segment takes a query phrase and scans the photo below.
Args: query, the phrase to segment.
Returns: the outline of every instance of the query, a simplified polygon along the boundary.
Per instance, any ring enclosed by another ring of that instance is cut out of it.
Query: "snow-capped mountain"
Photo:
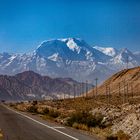
[[[70,38],[66,39],[60,39],[45,41],[35,50],[35,54],[41,57],[43,57],[49,59],[53,61],[63,60],[78,61],[91,61],[96,60],[101,61],[105,61],[108,57],[104,54],[96,49],[93,48],[87,44],[84,40],[73,38]]]
[[[53,77],[70,77],[76,80],[82,81],[89,80],[89,82],[94,82],[95,78],[98,77],[100,81],[104,80],[109,76],[119,70],[126,68],[126,66],[127,62],[129,67],[134,67],[139,65],[140,63],[140,59],[139,61],[138,56],[127,49],[118,50],[114,48],[93,47],[88,44],[83,40],[78,38],[67,38],[65,39],[56,39],[45,41],[42,42],[37,48],[37,49],[30,53],[20,54],[15,54],[1,53],[0,56],[0,74],[8,74],[12,75],[21,72],[29,70],[39,73],[43,75],[47,75]]]

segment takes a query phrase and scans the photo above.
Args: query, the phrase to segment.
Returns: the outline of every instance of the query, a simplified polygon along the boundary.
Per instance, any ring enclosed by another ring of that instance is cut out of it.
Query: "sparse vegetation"
[[[38,112],[37,109],[38,109],[37,106],[33,105],[32,105],[28,107],[27,106],[27,111],[33,113],[37,113]]]
[[[47,113],[48,115],[49,111],[48,107],[45,107],[42,112],[45,116]]]
[[[37,105],[38,103],[37,99],[36,101],[35,99],[32,103],[33,106]]]
[[[57,111],[53,109],[50,109],[48,115],[53,118],[58,118],[56,117],[60,116],[60,112]]]
[[[76,129],[83,130],[87,131],[100,137],[104,139],[111,140],[128,140],[130,139],[129,134],[133,139],[140,140],[138,139],[137,139],[137,135],[138,131],[133,131],[127,122],[129,122],[130,116],[132,123],[134,120],[134,123],[130,124],[134,127],[136,126],[134,125],[139,123],[139,119],[138,121],[139,116],[138,114],[140,110],[139,108],[140,98],[139,96],[135,96],[132,98],[131,96],[127,96],[128,100],[127,104],[122,104],[121,100],[123,100],[124,99],[120,96],[110,96],[110,104],[108,104],[107,96],[103,95],[99,95],[101,96],[96,97],[96,99],[92,97],[93,98],[81,98],[71,99],[59,100],[39,101],[36,103],[31,102],[21,103],[15,104],[10,106],[23,111],[27,111],[36,114],[40,114],[43,119],[45,119],[55,121],[62,124],[70,126]],[[132,113],[136,115],[128,116]],[[123,130],[124,131],[123,132],[119,131],[119,130]],[[127,132],[127,134],[123,133],[124,132]],[[117,134],[114,133],[118,132]]]
[[[85,111],[82,111],[73,113],[72,114],[68,120],[67,119],[67,123],[69,126],[73,126],[75,123],[79,124],[83,124],[89,127],[94,127],[98,126],[101,127],[102,125],[102,123],[101,123],[103,119],[103,117],[100,113],[100,115],[98,114],[97,116],[97,114],[93,116],[90,112]]]
[[[3,140],[3,133],[1,129],[0,130],[0,140]]]
[[[118,134],[108,136],[107,139],[108,140],[130,140],[130,136],[126,134],[121,130],[116,133]]]

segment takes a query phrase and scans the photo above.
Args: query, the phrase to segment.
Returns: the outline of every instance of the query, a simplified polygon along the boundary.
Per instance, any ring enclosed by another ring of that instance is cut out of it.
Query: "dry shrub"
[[[74,128],[84,130],[88,131],[89,129],[87,125],[83,124],[74,123],[72,126]]]
[[[50,109],[48,115],[53,118],[58,118],[56,117],[60,116],[60,112],[57,111],[53,109]]]
[[[45,107],[42,113],[44,114],[48,114],[49,112],[49,111],[48,107]]]
[[[35,106],[34,105],[27,107],[27,111],[33,113],[38,113],[37,109],[39,109]]]
[[[72,126],[73,126],[74,123],[83,124],[89,126],[87,127],[92,127],[101,126],[102,124],[101,123],[103,119],[103,117],[100,113],[100,115],[98,114],[97,116],[97,114],[93,116],[90,112],[84,111],[78,111],[76,112],[71,114],[70,118],[67,120],[67,125]]]
[[[121,130],[117,132],[118,140],[129,140],[130,138],[130,136],[126,134]]]
[[[121,130],[119,131],[114,135],[111,135],[107,137],[107,140],[129,140],[130,138],[130,136],[126,134]]]

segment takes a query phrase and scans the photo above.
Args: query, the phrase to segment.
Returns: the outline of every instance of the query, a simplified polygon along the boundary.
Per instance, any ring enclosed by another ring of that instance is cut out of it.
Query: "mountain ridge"
[[[128,50],[129,49],[120,50],[113,48],[109,47],[107,48],[95,46],[95,47],[90,46],[90,45],[83,40],[79,38],[64,38],[60,39],[54,39],[46,41],[43,41],[33,52],[21,54],[17,54],[1,53],[0,56],[0,74],[3,74],[14,75],[18,73],[31,70],[42,75],[47,75],[51,77],[62,77],[62,78],[66,77],[70,77],[76,80],[77,81],[84,81],[88,80],[92,84],[97,76],[99,78],[99,82],[101,82],[116,72],[123,69],[127,67],[127,62],[129,68],[139,66],[140,64],[140,59],[139,61],[140,54],[138,53],[134,53]]]
[[[48,76],[42,76],[39,74],[32,71],[25,71],[25,72],[14,75],[16,76],[0,75],[0,99],[3,100],[24,100],[43,99],[61,99],[65,97],[66,98],[72,98],[74,95],[74,89],[75,87],[76,96],[80,96],[81,94],[85,92],[85,87],[82,92],[81,89],[80,91],[82,85],[84,87],[86,86],[86,83],[81,83],[74,80],[70,78],[52,78]],[[90,90],[92,87],[92,85],[88,84],[87,86]]]

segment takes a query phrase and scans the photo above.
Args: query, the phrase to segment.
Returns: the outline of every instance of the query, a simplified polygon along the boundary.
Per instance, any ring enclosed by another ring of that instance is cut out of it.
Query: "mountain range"
[[[65,38],[61,39],[55,39],[44,41],[32,52],[28,53],[20,54],[12,54],[5,52],[0,54],[0,74],[14,75],[25,71],[33,71],[42,75],[47,75],[55,78],[58,77],[69,77],[74,79],[75,80],[79,81],[84,82],[87,80],[92,83],[95,82],[95,78],[98,78],[100,82],[104,80],[109,76],[110,76],[118,71],[123,69],[127,67],[132,68],[130,67],[135,67],[140,65],[140,53],[138,52],[132,52],[126,48],[120,50],[113,48],[107,48],[96,46],[92,46],[87,43],[83,40],[78,38]]]
[[[91,89],[93,86],[87,83],[81,83],[74,80],[70,78],[51,78],[47,76],[42,76],[32,71],[25,71],[25,72],[17,74],[13,76],[4,75],[0,75],[0,99],[3,100],[23,100],[42,99],[55,99],[70,98],[78,96],[79,96],[86,91],[86,85],[88,89]]]

